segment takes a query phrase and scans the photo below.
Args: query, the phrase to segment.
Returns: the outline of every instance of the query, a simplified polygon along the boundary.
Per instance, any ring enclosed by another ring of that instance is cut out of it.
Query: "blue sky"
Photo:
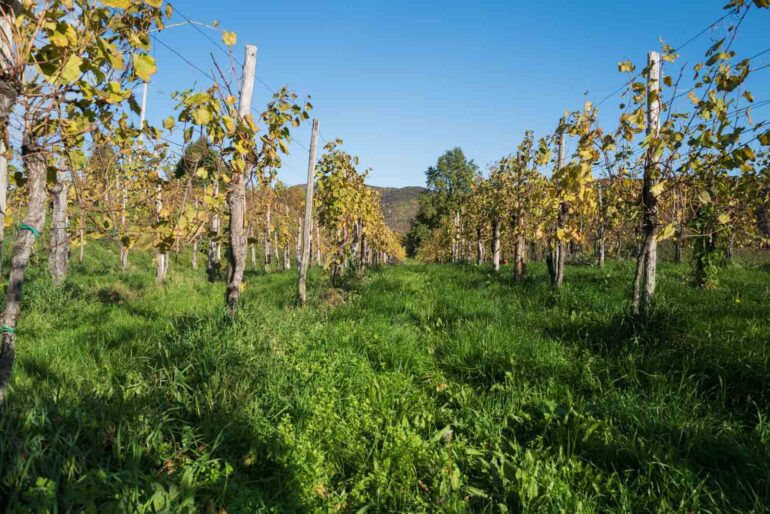
[[[599,100],[622,84],[625,77],[617,72],[617,63],[628,58],[641,65],[648,50],[659,48],[659,37],[677,47],[721,16],[725,0],[659,0],[637,1],[597,0],[534,2],[489,0],[473,2],[445,1],[312,1],[176,0],[172,3],[191,19],[209,23],[218,19],[221,28],[238,33],[237,57],[241,58],[246,42],[259,46],[257,76],[274,89],[286,84],[302,95],[310,93],[325,139],[342,138],[348,151],[359,156],[363,167],[372,167],[369,183],[382,186],[423,185],[425,170],[446,150],[458,145],[482,167],[514,150],[526,128],[541,136],[552,131],[564,109],[579,109],[587,99]],[[210,81],[159,44],[155,51],[159,70],[150,87],[148,118],[153,124],[172,113],[173,104],[166,93],[179,89],[208,86]],[[210,69],[212,51],[223,63],[227,58],[194,28],[182,25],[163,32],[158,37],[205,71]],[[770,47],[770,10],[754,10],[745,21],[734,48],[747,57]],[[291,185],[305,182],[307,153],[295,143],[279,178]],[[710,43],[725,34],[725,21],[686,47],[679,62],[695,63]],[[750,85],[758,102],[770,98],[770,67],[753,76]],[[618,100],[614,98],[602,105],[600,120],[609,127],[616,124]],[[253,103],[259,108],[267,102],[271,93],[258,82]],[[296,131],[296,139],[307,147],[309,138],[309,123]],[[756,64],[770,64],[770,51],[757,59]],[[767,117],[770,107],[755,112],[755,118]],[[204,29],[217,41],[218,33]]]

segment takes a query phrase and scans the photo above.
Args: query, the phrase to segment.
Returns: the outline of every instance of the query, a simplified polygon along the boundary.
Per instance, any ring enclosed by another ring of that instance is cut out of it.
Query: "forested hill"
[[[416,216],[418,208],[418,199],[420,194],[426,190],[424,187],[414,186],[399,188],[368,186],[381,194],[381,205],[383,216],[388,227],[392,230],[403,236],[408,232],[412,221]],[[305,189],[305,184],[302,184],[293,187]]]
[[[373,189],[379,192],[381,196],[381,206],[384,218],[389,228],[401,235],[405,235],[408,231],[412,222],[416,215],[418,210],[418,201],[420,194],[426,191],[425,188],[416,186],[400,188],[389,188],[370,186]]]

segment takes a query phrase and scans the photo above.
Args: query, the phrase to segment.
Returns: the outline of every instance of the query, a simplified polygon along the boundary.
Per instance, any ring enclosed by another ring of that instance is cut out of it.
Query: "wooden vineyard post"
[[[165,280],[168,267],[168,254],[160,248],[156,251],[156,280],[161,281]],[[162,189],[160,176],[158,174],[158,182],[155,189],[155,207],[156,221],[160,223],[161,219],[163,206]],[[140,129],[143,129],[146,117],[148,88],[149,84],[145,81],[143,84],[143,89],[140,116]],[[143,134],[140,134],[140,145],[143,141]]]
[[[29,200],[27,213],[20,225],[13,252],[0,334],[2,341],[0,352],[0,407],[4,402],[6,390],[10,381],[15,355],[16,327],[21,309],[22,288],[24,283],[24,274],[32,252],[35,241],[41,234],[45,224],[47,191],[46,186],[48,152],[28,141],[23,148],[24,165],[28,173]]]
[[[492,232],[493,232],[492,244],[493,262],[493,268],[495,272],[499,272],[500,270],[501,246],[500,241],[501,223],[499,217],[495,216],[493,220]]]
[[[298,268],[301,262],[302,250],[303,226],[303,217],[301,213],[297,216],[298,226],[296,244],[296,255],[295,257]]]
[[[567,243],[559,238],[559,233],[566,223],[566,216],[568,215],[569,207],[566,202],[561,201],[559,205],[555,230],[552,236],[548,258],[548,265],[551,282],[554,287],[561,287],[563,282]],[[566,137],[565,124],[564,120],[561,120],[557,134],[557,152],[556,171],[561,170],[564,165],[564,158]]]
[[[12,82],[4,80],[0,82],[0,265],[2,261],[5,219],[7,204],[8,170],[8,160],[6,144],[8,119],[15,103],[18,92]],[[11,69],[14,63],[12,41],[12,31],[14,12],[4,3],[0,3],[0,69]],[[13,11],[19,7],[18,1],[13,4]]]
[[[597,185],[597,199],[599,216],[598,219],[598,234],[596,246],[597,262],[599,269],[604,269],[606,256],[606,223],[604,215],[603,185],[599,182]]]
[[[309,156],[308,171],[305,202],[305,210],[302,237],[302,249],[299,278],[299,294],[301,306],[305,304],[307,299],[306,282],[308,269],[311,256],[311,230],[313,221],[312,216],[314,192],[315,167],[317,139],[319,128],[319,124],[318,120],[313,120]]]
[[[647,89],[647,136],[648,144],[644,170],[642,197],[643,211],[643,219],[642,223],[643,237],[637,261],[632,302],[632,314],[638,315],[649,311],[654,296],[656,281],[658,214],[658,204],[656,194],[653,189],[658,180],[659,169],[659,158],[656,153],[660,128],[660,55],[656,52],[649,52],[647,68],[648,72]]]
[[[209,231],[210,237],[207,261],[207,271],[209,282],[215,282],[221,258],[220,243],[219,239],[220,233],[220,216],[216,211],[211,217],[210,227]],[[220,192],[220,177],[216,176],[214,181],[213,188],[213,197],[218,199]]]
[[[57,170],[55,181],[50,190],[52,209],[51,233],[49,257],[49,267],[54,285],[57,286],[61,285],[67,273],[69,264],[69,236],[67,232],[67,196],[66,173]]]
[[[315,250],[316,262],[317,266],[323,266],[323,260],[321,243],[320,228],[317,222],[314,231],[316,243]]]
[[[245,215],[245,172],[251,172],[248,169],[244,171],[233,171],[227,201],[230,210],[229,217],[229,240],[230,244],[228,254],[229,265],[226,295],[226,302],[228,315],[233,316],[237,310],[243,276],[245,268],[247,239],[245,233],[244,221]],[[239,115],[243,118],[250,114],[255,80],[257,47],[248,44],[245,50],[239,107]]]
[[[271,220],[271,212],[272,198],[270,198],[271,192],[268,190],[267,194],[265,219],[264,232],[264,267],[265,273],[269,273],[272,259],[271,242],[272,235]]]
[[[555,285],[560,288],[563,283],[567,253],[567,243],[557,236],[558,256],[556,270],[556,280]],[[564,168],[566,138],[566,131],[562,123],[562,127],[559,134],[558,147],[558,169]],[[567,202],[561,202],[559,208],[558,223],[558,227],[563,229],[566,224],[566,218],[569,213],[569,206]]]

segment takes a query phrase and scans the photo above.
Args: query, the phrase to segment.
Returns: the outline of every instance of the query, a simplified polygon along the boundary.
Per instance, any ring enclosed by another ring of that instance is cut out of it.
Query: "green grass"
[[[51,288],[42,262],[36,264],[25,297],[12,394],[0,421],[0,511],[183,512],[335,511],[344,512],[680,512],[765,511],[770,499],[770,267],[736,265],[722,272],[718,289],[703,291],[689,287],[687,266],[661,265],[657,308],[649,321],[639,326],[625,317],[632,264],[612,261],[606,270],[570,266],[562,292],[549,289],[543,265],[533,264],[528,281],[514,285],[507,270],[497,277],[486,268],[416,264],[375,270],[344,292],[329,289],[320,272],[312,274],[310,307],[295,308],[295,273],[249,274],[240,317],[233,323],[224,317],[222,284],[208,284],[203,273],[189,272],[184,258],[173,264],[169,284],[155,285],[148,255],[132,255],[134,270],[125,274],[115,271],[115,254],[92,245],[85,265],[76,265],[63,288]]]

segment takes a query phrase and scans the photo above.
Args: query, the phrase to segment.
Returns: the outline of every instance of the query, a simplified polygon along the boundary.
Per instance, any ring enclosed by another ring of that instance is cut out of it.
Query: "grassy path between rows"
[[[543,265],[533,264],[527,282],[512,284],[507,270],[497,277],[487,268],[417,264],[375,270],[343,291],[329,289],[319,271],[311,275],[311,305],[303,310],[294,307],[296,273],[248,275],[241,316],[234,324],[224,319],[222,284],[209,284],[202,273],[179,270],[164,287],[155,285],[148,256],[135,256],[134,271],[123,275],[114,270],[115,255],[95,246],[62,289],[53,289],[41,270],[26,291],[16,373],[8,409],[0,418],[0,510],[123,512],[470,512],[673,512],[763,511],[770,502],[770,269],[736,266],[724,271],[718,289],[700,292],[687,285],[687,267],[662,264],[658,310],[645,326],[634,326],[626,316],[631,263],[613,261],[604,272],[590,267],[570,267],[563,291],[548,288]]]

